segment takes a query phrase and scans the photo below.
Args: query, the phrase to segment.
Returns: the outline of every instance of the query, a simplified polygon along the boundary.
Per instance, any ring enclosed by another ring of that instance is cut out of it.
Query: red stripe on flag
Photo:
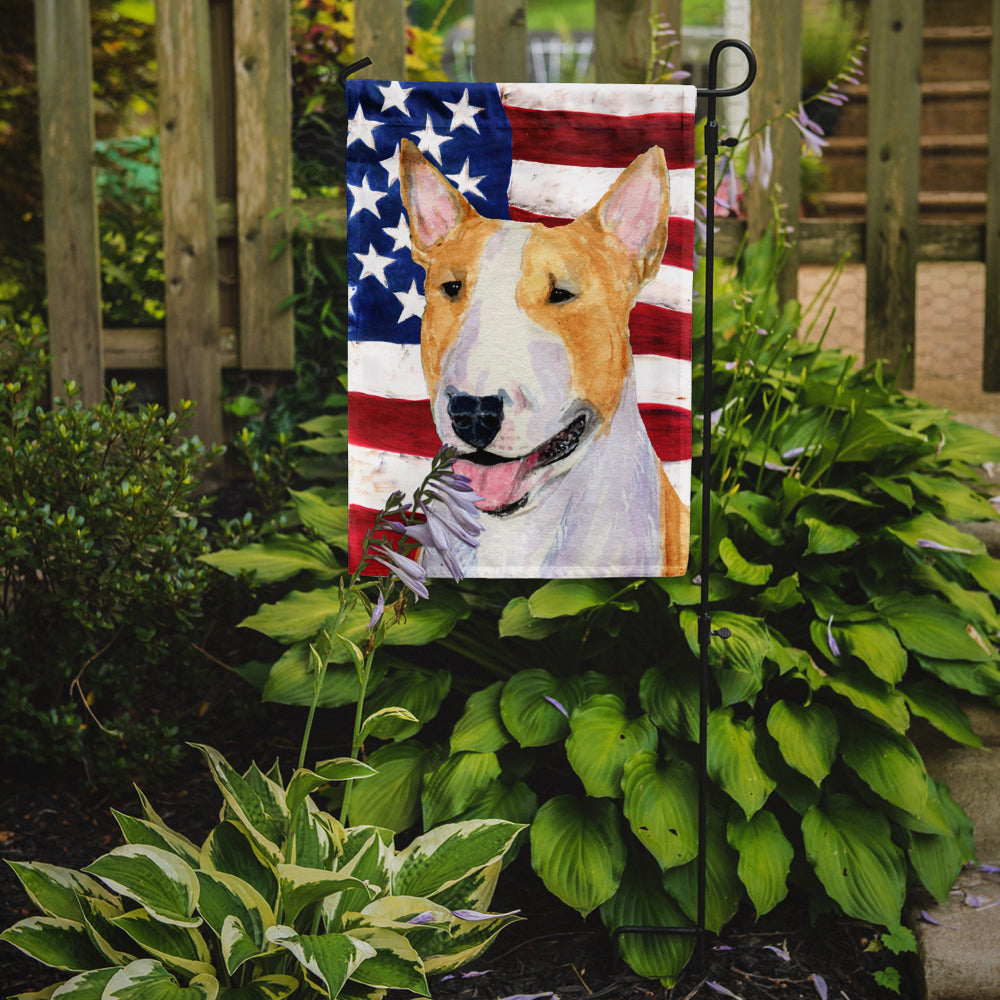
[[[670,170],[694,167],[694,143],[693,116],[682,112],[623,116],[577,111],[524,109],[508,105],[504,108],[512,130],[512,158],[517,160],[588,167],[625,167],[655,143],[662,145]]]
[[[429,400],[409,400],[376,396],[351,391],[348,395],[348,436],[351,443],[375,450],[431,458],[442,447],[434,424]]]
[[[364,547],[364,538],[367,532],[373,529],[379,512],[358,504],[351,504],[349,508],[348,529],[348,571],[353,572],[360,561]],[[394,550],[398,550],[402,537],[399,533],[382,529],[373,537],[373,544],[383,544]],[[364,572],[365,576],[388,576],[389,569],[370,558]],[[419,555],[420,549],[416,548],[411,554],[414,559]],[[400,520],[399,516],[394,516],[392,520]]]
[[[643,354],[669,357],[689,361],[692,356],[691,340],[692,330],[691,315],[646,303],[637,303],[630,313],[629,320],[630,345],[633,355]]]
[[[639,403],[640,414],[655,452],[661,462],[689,460],[692,454],[691,429],[691,415],[689,410],[658,404],[645,404]]]
[[[670,217],[668,243],[662,264],[693,271],[693,246],[694,226],[691,220],[678,217]],[[566,225],[574,220],[567,218],[557,218],[537,214],[511,204],[509,212],[511,221],[540,223],[550,228]]]

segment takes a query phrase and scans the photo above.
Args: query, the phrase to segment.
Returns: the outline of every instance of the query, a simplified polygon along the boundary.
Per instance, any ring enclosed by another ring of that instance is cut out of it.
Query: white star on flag
[[[410,231],[405,216],[401,213],[396,227],[386,227],[383,231],[394,239],[393,251],[410,248]]]
[[[398,150],[391,156],[386,159],[379,161],[381,166],[386,170],[388,177],[387,188],[391,188],[392,184],[399,182],[399,154]]]
[[[386,86],[377,86],[384,99],[381,110],[383,112],[394,107],[407,114],[406,101],[407,93],[403,89],[399,81],[392,81]]]
[[[451,137],[436,134],[433,129],[430,114],[426,115],[425,128],[417,131],[412,134],[418,138],[418,147],[421,152],[430,152],[438,162],[442,163],[440,147],[444,142],[451,141]]]
[[[356,284],[348,284],[348,312],[352,315],[354,315],[353,304],[353,299],[357,289]]]
[[[374,191],[370,189],[367,175],[363,177],[361,186],[347,184],[353,198],[350,215],[364,210],[368,210],[378,217],[379,212],[376,206],[378,201],[385,196],[386,192]]]
[[[403,307],[397,323],[401,323],[410,317],[422,317],[425,306],[425,297],[418,291],[415,279],[411,281],[411,286],[407,292],[394,292],[395,297],[399,300]]]
[[[373,131],[380,126],[380,122],[365,120],[360,104],[354,117],[348,121],[348,131],[347,146],[359,139],[367,146],[372,149],[376,148]]]
[[[379,255],[371,243],[368,250],[365,254],[355,252],[354,256],[362,263],[362,270],[359,281],[368,276],[374,276],[385,287],[389,287],[385,274],[386,267],[394,262],[393,258]]]
[[[486,198],[478,187],[478,183],[485,179],[485,175],[477,177],[470,177],[469,167],[470,163],[469,158],[466,158],[465,162],[459,173],[446,175],[449,180],[453,180],[461,194],[474,194],[481,198]]]
[[[474,119],[475,114],[483,110],[483,108],[469,105],[469,90],[466,89],[460,101],[455,103],[445,101],[441,102],[453,113],[450,128],[451,132],[463,124],[478,133],[479,129]]]

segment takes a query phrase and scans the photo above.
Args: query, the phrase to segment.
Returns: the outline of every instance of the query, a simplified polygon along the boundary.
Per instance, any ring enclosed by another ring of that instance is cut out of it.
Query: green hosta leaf
[[[898,538],[909,547],[916,549],[924,548],[920,542],[927,542],[975,555],[985,554],[985,546],[983,542],[971,535],[929,513],[923,513],[907,521],[888,526],[886,530]]]
[[[957,838],[954,834],[933,834],[914,832],[910,834],[909,859],[922,883],[939,903],[945,903],[965,860]]]
[[[739,816],[730,821],[727,828],[727,841],[739,854],[737,873],[755,907],[757,918],[768,912],[788,894],[787,880],[795,850],[783,833],[775,815],[762,809],[749,820]]]
[[[195,913],[199,892],[198,880],[191,866],[171,852],[142,844],[129,844],[114,849],[88,866],[85,871],[98,877],[113,891],[136,901],[154,918],[165,923],[182,927],[195,927],[202,921]]]
[[[976,748],[983,746],[982,741],[975,732],[967,715],[952,693],[941,685],[929,680],[911,681],[901,685],[900,689],[911,712],[925,719],[950,738],[963,745]]]
[[[745,490],[741,490],[726,498],[725,505],[726,514],[735,516],[746,522],[757,535],[770,546],[777,547],[781,545],[784,539],[779,507],[772,498]]]
[[[938,460],[943,462],[958,461],[976,466],[988,461],[993,462],[1000,461],[1000,448],[996,435],[983,429],[951,420],[943,437],[943,442],[937,454]]]
[[[948,579],[933,566],[926,562],[914,567],[911,576],[913,583],[919,585],[914,589],[925,589],[936,593],[968,619],[985,629],[987,633],[995,635],[1000,631],[1000,620],[991,595],[982,591],[969,589],[966,585],[960,584]]]
[[[975,695],[988,696],[1000,695],[1000,669],[992,663],[985,662],[975,663],[968,661],[955,661],[941,660],[930,657],[918,656],[917,660],[923,669],[949,686],[963,690]]]
[[[219,994],[218,1000],[284,1000],[292,995],[300,984],[298,979],[285,975],[275,974],[260,977],[245,985],[238,987],[223,988]]]
[[[281,704],[310,706],[316,696],[315,691],[316,676],[311,663],[309,642],[299,642],[289,647],[271,667],[263,684],[262,700]],[[324,674],[316,707],[333,708],[356,702],[359,694],[359,682],[354,666],[341,666],[331,663]],[[370,689],[376,687],[385,676],[388,658],[380,655],[374,662],[369,682]],[[334,648],[342,650],[346,647],[341,643]]]
[[[897,632],[904,646],[918,654],[944,660],[968,660],[974,662],[983,662],[996,658],[995,652],[975,628],[949,606],[932,596],[885,595],[874,598],[875,607],[885,615],[889,623]]]
[[[108,982],[102,995],[102,1000],[216,1000],[219,993],[219,982],[210,974],[198,975],[185,987],[180,986],[174,976],[155,960],[140,959],[117,971]]]
[[[369,986],[390,989],[403,989],[422,996],[430,996],[421,957],[403,935],[385,928],[360,926],[351,930],[351,935],[354,939],[363,941],[375,948],[375,955],[365,960],[351,975],[352,980]]]
[[[340,566],[326,543],[295,536],[272,535],[264,543],[252,543],[235,550],[223,550],[200,556],[201,560],[232,576],[249,575],[255,584],[267,584],[285,580],[305,571],[320,580],[332,579],[344,572],[344,567]]]
[[[903,482],[889,478],[870,475],[864,477],[871,483],[895,501],[908,509],[912,509],[914,503],[913,490]]]
[[[155,847],[171,852],[192,866],[197,866],[200,850],[188,838],[158,823],[129,816],[112,809],[113,814],[127,842],[131,844],[143,844]]]
[[[100,953],[96,951],[83,924],[66,918],[35,916],[20,921],[0,933],[0,940],[7,942],[40,962],[54,968],[71,971],[81,971],[102,966],[106,963]]]
[[[280,856],[279,846],[287,831],[288,815],[284,792],[280,786],[266,778],[255,783],[240,775],[228,763],[221,754],[208,746],[192,744],[206,756],[215,781],[228,806],[249,832],[267,858],[275,863]]]
[[[367,943],[343,933],[335,933],[319,935],[299,935],[289,926],[278,925],[267,930],[267,937],[270,942],[289,951],[314,980],[320,983],[332,997],[337,996],[347,980],[365,960],[375,957],[375,949]]]
[[[655,867],[640,857],[630,858],[616,893],[600,907],[600,915],[608,931],[613,933],[619,927],[649,926],[656,927],[689,927],[690,922],[678,905],[663,889]],[[619,938],[620,955],[638,975],[657,980],[670,988],[691,957],[694,946],[694,935],[625,933]]]
[[[502,819],[515,823],[527,825],[533,820],[538,807],[536,794],[523,782],[519,781],[509,785],[500,779],[492,782],[485,788],[477,799],[456,818],[460,820],[495,818]]]
[[[816,702],[804,706],[778,699],[773,705],[768,715],[767,726],[768,731],[778,744],[783,758],[792,767],[809,778],[818,786],[829,773],[835,760],[839,736],[836,720],[832,711],[826,706]]]
[[[717,934],[735,913],[744,895],[743,887],[737,875],[737,856],[727,843],[725,822],[721,814],[712,810],[708,819],[706,853],[706,892],[705,927]],[[670,869],[663,873],[662,880],[665,889],[679,904],[686,915],[692,920],[697,920],[698,898],[697,859],[684,865]]]
[[[543,639],[563,629],[564,624],[556,619],[541,619],[533,616],[530,609],[528,598],[516,597],[509,601],[502,612],[499,622],[499,633],[500,638],[517,637],[535,640]]]
[[[582,680],[577,677],[559,679],[543,669],[529,669],[517,673],[505,683],[500,700],[501,715],[504,726],[522,746],[544,746],[563,739],[569,731],[569,716],[584,697]]]
[[[421,800],[425,828],[433,827],[446,820],[453,819],[469,807],[500,774],[500,766],[494,753],[464,752],[452,755],[436,770],[426,776]]]
[[[713,632],[727,627],[731,633],[729,637],[713,636],[708,649],[708,658],[723,695],[724,705],[752,700],[763,684],[763,665],[771,646],[770,634],[760,619],[732,612],[716,612],[711,615]],[[698,619],[695,612],[684,610],[679,618],[693,656],[700,656],[698,636]]]
[[[252,949],[251,954],[236,956],[232,947],[224,948],[228,972],[232,975],[243,961],[260,953],[266,949],[264,930],[275,923],[275,917],[270,905],[251,885],[233,876],[222,873],[199,871],[198,876],[200,886],[199,911],[213,931],[225,944],[224,927],[228,920],[238,921],[238,940],[249,939]],[[228,937],[232,938],[234,932],[230,929]]]
[[[380,725],[378,736],[383,739],[403,740],[415,735],[422,725],[435,717],[444,698],[450,689],[451,675],[446,671],[412,667],[394,671],[374,691],[366,702],[366,708],[373,712],[388,708],[402,708],[411,713],[415,721],[385,719]]]
[[[697,674],[693,669],[686,669],[684,664],[676,664],[668,674],[658,667],[651,667],[641,677],[639,692],[639,704],[655,724],[671,736],[679,740],[697,741],[699,728],[699,682]]]
[[[112,923],[123,931],[147,952],[171,968],[180,970],[189,975],[208,975],[213,973],[210,953],[203,937],[199,932],[191,928],[162,923],[149,915],[145,910],[138,909],[113,918]]]
[[[420,719],[406,708],[395,706],[378,709],[366,717],[359,732],[360,739],[365,740],[370,736],[385,740],[391,739],[398,735],[402,738],[412,735],[419,730],[422,724]]]
[[[616,589],[610,581],[599,579],[562,579],[550,581],[534,592],[528,599],[529,610],[534,618],[547,619],[574,615],[604,605],[614,596]]]
[[[927,439],[920,434],[893,423],[869,410],[860,412],[855,416],[843,438],[836,456],[836,462],[858,462],[869,461],[879,457],[891,448],[925,444]]]
[[[503,686],[503,681],[498,681],[468,697],[463,715],[454,726],[450,743],[451,752],[472,751],[483,753],[494,752],[509,743],[512,738],[503,725],[500,709],[500,697]]]
[[[828,555],[842,552],[852,547],[858,540],[860,536],[848,526],[831,524],[815,518],[805,517],[804,522],[808,529],[808,543],[804,554]]]
[[[797,572],[782,579],[775,585],[764,590],[754,598],[757,607],[763,612],[771,612],[776,613],[787,610],[805,602],[800,590],[799,577]]]
[[[842,667],[829,674],[824,674],[813,666],[807,672],[807,680],[814,689],[825,687],[848,700],[856,707],[868,712],[899,732],[905,732],[909,724],[909,714],[901,694],[883,682],[872,676],[868,670],[850,667]]]
[[[634,754],[625,762],[622,783],[624,795],[623,811],[635,836],[656,860],[662,870],[686,863],[696,856],[698,851],[697,782],[690,766],[678,760],[660,760],[653,750],[645,750]]]
[[[114,903],[116,899],[95,879],[74,870],[38,862],[7,861],[36,907],[46,915],[79,921],[84,917],[78,897],[89,896]]]
[[[620,798],[623,766],[628,758],[638,750],[654,750],[658,741],[658,733],[655,725],[646,715],[630,720],[626,715],[624,702],[615,695],[592,695],[574,710],[570,722],[571,733],[566,742],[567,761],[581,780],[588,795],[596,797]]]
[[[258,848],[243,825],[230,821],[223,821],[211,832],[202,847],[199,868],[211,872],[219,872],[232,875],[249,884],[273,907],[277,904],[277,877],[272,864]]]
[[[927,497],[940,507],[944,516],[953,521],[994,520],[996,513],[988,500],[966,485],[949,476],[926,476],[912,471],[906,477],[917,489],[920,493]]]
[[[369,756],[369,762],[378,773],[352,789],[350,804],[351,825],[370,825],[400,832],[413,825],[420,816],[420,797],[425,773],[435,767],[439,759],[436,751],[425,747],[415,741],[406,741],[381,747]]]
[[[988,555],[981,555],[971,558],[967,558],[964,562],[966,568],[974,578],[978,584],[995,597],[1000,597],[1000,560]]]
[[[833,793],[822,803],[810,808],[803,819],[802,828],[807,858],[828,893],[848,916],[888,926],[899,923],[905,892],[905,867],[901,850],[892,842],[889,823],[881,813],[863,805],[847,795]]]
[[[280,863],[277,867],[278,873],[283,915],[285,919],[294,921],[304,908],[329,896],[350,889],[369,890],[361,880],[341,872],[327,871]],[[372,890],[370,896],[375,895]]]
[[[897,684],[906,672],[907,654],[893,630],[877,622],[861,622],[834,626],[833,633],[842,651],[856,657],[866,664],[873,675],[891,685]]]
[[[538,811],[530,833],[532,866],[552,893],[585,916],[612,896],[617,890],[625,867],[626,849],[622,838],[615,804],[605,799],[580,799],[567,794],[547,800]]]
[[[906,812],[918,814],[922,811],[927,798],[927,775],[919,754],[907,737],[855,718],[851,721],[849,737],[841,742],[840,752],[845,762],[877,794]]]
[[[522,826],[500,820],[477,820],[443,825],[418,836],[394,858],[391,883],[393,893],[433,898],[464,878],[501,860],[511,846]]]
[[[302,491],[288,490],[295,510],[303,524],[326,542],[345,550],[347,546],[348,517],[349,509],[346,505],[336,505],[329,503],[318,493],[312,490]]]
[[[255,938],[253,933],[234,914],[224,917],[219,935],[222,956],[228,972],[232,974],[247,962],[260,957],[275,949],[273,945],[262,946]]]
[[[739,804],[748,819],[761,808],[776,784],[758,763],[756,752],[757,737],[753,718],[738,722],[733,717],[733,708],[714,709],[709,715],[708,726],[707,766],[710,778]]]
[[[735,544],[729,537],[723,537],[719,543],[719,555],[727,569],[727,576],[735,582],[751,586],[762,586],[767,583],[773,570],[773,564],[756,564],[748,562],[739,552]]]

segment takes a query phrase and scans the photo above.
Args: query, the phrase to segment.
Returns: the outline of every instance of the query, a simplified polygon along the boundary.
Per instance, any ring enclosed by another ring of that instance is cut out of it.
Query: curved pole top
[[[698,88],[698,96],[713,98],[734,96],[742,93],[749,89],[756,77],[757,67],[755,54],[749,44],[739,39],[723,39],[714,46],[709,58],[709,88]],[[726,48],[736,48],[743,52],[749,65],[747,75],[742,83],[734,87],[717,89],[718,60],[721,54]]]

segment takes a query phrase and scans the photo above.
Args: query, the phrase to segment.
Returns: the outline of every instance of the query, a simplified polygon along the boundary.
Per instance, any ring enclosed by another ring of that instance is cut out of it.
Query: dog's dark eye
[[[554,303],[560,303],[568,301],[575,298],[575,294],[567,289],[557,287],[553,287],[550,292],[547,302]]]
[[[454,280],[452,281],[444,282],[441,287],[447,297],[453,299],[458,295],[462,287],[462,282],[458,280]]]

